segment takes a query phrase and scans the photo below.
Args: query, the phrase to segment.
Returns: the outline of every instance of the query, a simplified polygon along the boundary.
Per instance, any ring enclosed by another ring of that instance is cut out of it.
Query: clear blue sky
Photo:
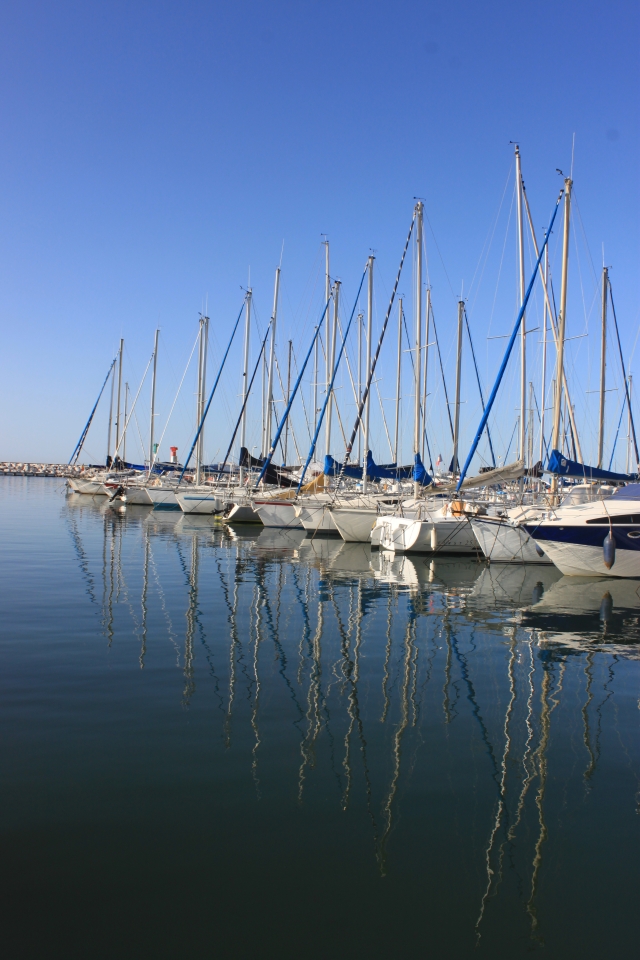
[[[569,172],[575,133],[574,178],[582,225],[576,224],[569,321],[574,335],[597,329],[596,278],[605,244],[627,358],[635,343],[640,308],[638,211],[638,61],[640,8],[636,2],[551,2],[313,2],[36,2],[4,3],[0,14],[1,420],[0,459],[67,460],[121,335],[126,338],[128,378],[135,389],[151,349],[154,328],[161,326],[159,406],[164,418],[191,347],[206,296],[215,331],[210,370],[238,310],[250,267],[259,323],[264,327],[271,309],[273,274],[284,240],[282,342],[291,337],[299,355],[318,314],[319,288],[314,292],[322,232],[330,235],[333,274],[342,279],[349,309],[368,252],[377,251],[376,324],[381,322],[416,196],[423,197],[433,233],[426,231],[434,303],[452,377],[450,350],[458,291],[469,289],[495,218],[514,157],[508,141],[519,140],[537,230],[542,233],[561,183],[556,168]],[[499,360],[486,335],[505,332],[513,321],[515,286],[510,180],[478,297],[468,305],[486,390]],[[591,438],[598,344],[575,347],[576,405]],[[225,446],[239,391],[239,345],[206,441],[212,459]],[[185,450],[193,417],[192,375],[166,438]],[[463,430],[471,432],[479,408],[468,365]],[[92,459],[103,458],[106,428],[100,419],[87,449]],[[501,432],[508,440],[514,415],[509,399]],[[434,421],[434,445],[446,446],[446,432]],[[620,394],[610,393],[612,419]],[[140,428],[145,433],[146,386]],[[385,379],[383,397],[394,389]],[[402,286],[410,293],[410,272]]]

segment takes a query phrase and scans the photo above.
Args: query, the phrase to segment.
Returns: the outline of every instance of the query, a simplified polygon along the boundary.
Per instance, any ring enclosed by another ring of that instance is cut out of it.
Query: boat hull
[[[640,578],[640,551],[635,549],[628,550],[616,545],[615,562],[609,570],[605,565],[602,545],[579,544],[571,542],[545,539],[541,532],[536,541],[562,573],[567,576]]]
[[[76,493],[91,496],[105,496],[107,493],[102,480],[96,480],[76,478],[68,478],[68,484],[72,491]]]
[[[176,498],[176,493],[175,488],[165,488],[158,486],[152,486],[147,489],[147,494],[155,509],[164,509],[179,510],[180,507]]]
[[[296,515],[295,509],[296,505],[294,500],[284,500],[280,501],[276,500],[253,500],[253,506],[265,527],[278,528],[304,529],[300,520]]]
[[[376,522],[378,515],[377,509],[371,508],[364,508],[334,507],[331,511],[334,524],[343,539],[347,542],[370,542],[371,534]]]
[[[121,497],[122,501],[128,505],[145,506],[151,506],[152,502],[146,487],[130,487],[125,489],[125,493]]]
[[[249,523],[258,524],[262,523],[260,516],[250,503],[233,503],[225,515],[225,521],[232,523]]]
[[[225,507],[225,503],[220,497],[209,491],[201,491],[193,490],[181,491],[176,492],[175,497],[181,510],[187,514],[216,515],[222,513]]]
[[[476,554],[480,551],[477,542],[467,519],[449,518],[413,519],[409,517],[388,516],[380,518],[372,532],[372,544],[376,543],[381,549],[405,552],[428,553]],[[379,535],[374,537],[376,528],[381,528]]]
[[[305,530],[309,532],[338,533],[330,508],[330,499],[325,501],[312,503],[306,502],[298,503],[296,507],[296,514]]]
[[[552,562],[546,554],[541,556],[536,547],[535,541],[531,537],[526,530],[519,526],[514,526],[498,518],[480,518],[472,517],[469,522],[481,550],[485,557],[492,562],[506,563],[519,562],[542,564],[548,564]]]

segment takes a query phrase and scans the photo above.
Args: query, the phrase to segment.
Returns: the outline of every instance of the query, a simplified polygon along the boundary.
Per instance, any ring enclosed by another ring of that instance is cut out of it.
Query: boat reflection
[[[429,799],[432,763],[444,778],[450,753],[456,772],[452,804],[473,803],[476,837],[474,870],[482,875],[477,888],[476,937],[480,942],[490,919],[518,898],[533,946],[544,943],[539,892],[546,850],[560,835],[558,800],[550,774],[550,744],[562,742],[573,725],[580,729],[580,760],[576,774],[582,791],[591,791],[610,737],[619,662],[638,658],[640,631],[640,585],[630,580],[574,580],[547,566],[490,566],[473,558],[402,556],[336,540],[306,537],[305,531],[232,528],[208,517],[128,508],[124,511],[80,497],[65,502],[67,528],[87,603],[101,610],[102,631],[109,646],[135,638],[138,667],[161,662],[168,652],[180,675],[175,697],[182,707],[213,705],[211,725],[228,753],[241,758],[258,798],[264,797],[274,764],[291,769],[287,787],[301,805],[332,797],[346,815],[360,810],[366,818],[374,864],[382,876],[395,870],[394,851],[413,789]],[[629,729],[616,726],[618,740]]]

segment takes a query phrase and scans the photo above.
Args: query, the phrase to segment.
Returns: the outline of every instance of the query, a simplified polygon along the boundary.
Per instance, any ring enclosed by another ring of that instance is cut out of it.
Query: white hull
[[[607,569],[604,563],[602,546],[594,546],[580,545],[555,541],[545,541],[540,538],[536,541],[563,574],[569,576],[586,576],[640,578],[640,551],[616,548],[615,561],[611,569]]]
[[[303,529],[302,524],[296,514],[295,509],[296,505],[294,500],[287,501],[267,500],[254,500],[253,505],[261,520],[265,527],[278,528]]]
[[[330,511],[331,500],[328,498],[323,501],[303,501],[298,503],[296,507],[296,514],[305,530],[309,532],[329,532],[338,533],[337,529]]]
[[[471,518],[470,523],[477,541],[485,557],[492,562],[502,562],[506,563],[517,562],[548,564],[552,562],[546,554],[541,557],[537,550],[535,542],[524,529],[499,519],[485,519]]]
[[[377,520],[376,528],[381,528],[377,538],[372,534],[372,543],[377,543],[381,549],[405,552],[474,554],[478,552],[478,545],[468,520],[455,517],[447,517],[424,520],[405,517],[388,516]]]
[[[190,514],[213,515],[222,513],[225,505],[224,501],[211,490],[199,490],[197,487],[182,491],[177,491],[175,495],[177,501],[183,513]]]
[[[122,501],[128,505],[145,506],[152,506],[152,501],[148,494],[147,487],[139,487],[127,487],[122,497]]]
[[[251,504],[234,503],[224,519],[229,522],[252,523],[260,524],[262,522],[260,517]]]
[[[155,508],[174,509],[180,509],[176,496],[176,487],[166,488],[158,486],[152,486],[147,489],[147,494],[151,502]]]
[[[360,542],[369,543],[372,531],[378,516],[378,510],[373,508],[341,507],[333,507],[331,513],[335,526],[345,542]]]
[[[92,496],[103,496],[107,494],[102,480],[85,480],[78,478],[68,478],[68,486],[76,493]]]

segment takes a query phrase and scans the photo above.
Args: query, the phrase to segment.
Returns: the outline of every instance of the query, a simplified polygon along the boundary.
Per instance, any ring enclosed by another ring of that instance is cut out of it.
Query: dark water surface
[[[353,957],[497,958],[637,957],[640,862],[640,781],[639,698],[640,582],[569,580],[548,567],[492,566],[456,558],[391,558],[363,546],[250,528],[231,530],[211,520],[132,507],[114,511],[103,498],[67,497],[58,481],[1,479],[0,678],[3,956],[12,958]]]

